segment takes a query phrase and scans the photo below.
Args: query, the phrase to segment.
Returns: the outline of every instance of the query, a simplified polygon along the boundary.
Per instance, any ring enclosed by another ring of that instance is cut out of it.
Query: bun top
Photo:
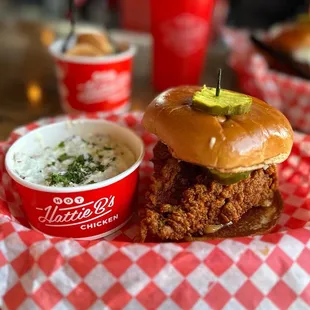
[[[291,53],[298,49],[310,47],[310,24],[295,24],[284,28],[275,35],[268,40],[269,44],[276,48],[285,52]]]
[[[293,132],[290,124],[283,114],[271,106],[257,98],[253,98],[251,110],[246,114],[227,117],[223,116],[214,116],[191,108],[192,98],[195,92],[202,88],[194,86],[182,86],[167,90],[155,98],[147,108],[143,120],[143,125],[148,131],[156,135],[163,143],[167,145],[172,155],[177,159],[223,172],[239,172],[257,169],[269,164],[279,163],[287,159],[290,153],[293,141]]]

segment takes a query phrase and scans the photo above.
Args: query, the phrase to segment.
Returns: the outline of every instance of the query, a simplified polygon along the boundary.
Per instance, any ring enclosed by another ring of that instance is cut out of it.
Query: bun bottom
[[[278,222],[280,216],[283,209],[283,201],[279,191],[278,190],[275,194],[273,202],[271,206],[267,207],[258,207],[252,208],[245,214],[242,217],[237,223],[225,227],[221,229],[214,233],[207,234],[203,236],[197,237],[188,237],[181,241],[200,241],[225,238],[241,237],[265,234],[271,232]]]

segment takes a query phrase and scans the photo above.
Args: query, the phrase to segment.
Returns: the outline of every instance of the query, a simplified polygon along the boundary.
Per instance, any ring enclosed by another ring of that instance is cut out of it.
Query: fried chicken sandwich
[[[277,223],[282,209],[282,201],[278,188],[277,170],[276,165],[286,160],[290,153],[293,141],[293,131],[288,121],[283,114],[273,107],[258,99],[231,91],[223,90],[219,93],[215,88],[188,86],[182,86],[165,91],[154,99],[148,107],[143,118],[143,124],[146,129],[157,136],[159,140],[154,149],[154,171],[149,189],[146,195],[146,205],[141,211],[141,241],[176,241],[221,238],[262,234],[271,231]]]

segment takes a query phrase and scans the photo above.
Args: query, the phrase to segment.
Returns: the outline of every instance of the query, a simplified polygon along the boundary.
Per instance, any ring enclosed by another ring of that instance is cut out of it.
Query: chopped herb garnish
[[[89,153],[87,159],[89,162],[93,162],[94,160],[92,155],[90,154]]]
[[[68,165],[67,171],[63,174],[59,174],[51,173],[46,180],[49,185],[54,185],[60,183],[62,183],[65,187],[70,185],[71,183],[76,184],[80,184],[84,182],[91,174],[97,171],[104,172],[110,165],[104,165],[99,162],[93,162],[93,158],[90,154],[88,160],[85,160],[84,156],[80,155],[76,157],[71,157],[66,154],[62,154],[58,160],[64,160],[68,158],[74,158],[73,162]]]
[[[74,161],[71,165],[76,163],[83,165],[85,164],[85,159],[83,155],[80,155],[76,158],[75,163]]]
[[[96,170],[100,170],[98,171],[103,172],[108,168],[108,165],[98,164],[96,168]]]
[[[52,175],[51,173],[46,181],[50,184],[48,185],[53,185],[61,183],[63,183],[63,184],[65,187],[69,185],[69,181],[66,177],[65,175],[55,174],[57,173],[52,173]]]
[[[62,162],[68,159],[72,158],[72,156],[67,155],[69,154],[64,153],[57,158],[58,160],[58,161]]]
[[[114,162],[118,160],[118,156],[114,154],[114,150],[117,150],[112,143],[107,141],[101,143],[92,143],[95,141],[87,141],[81,138],[85,144],[83,144],[79,154],[73,155],[70,150],[67,152],[65,148],[71,147],[70,141],[66,140],[59,142],[57,152],[57,160],[53,159],[45,166],[48,167],[56,166],[60,168],[59,172],[55,172],[54,169],[48,169],[49,173],[45,178],[45,183],[50,186],[61,186],[65,187],[84,184],[93,184],[97,182],[93,180],[93,175],[99,175],[103,178],[106,171],[114,166]],[[73,148],[77,147],[74,140]],[[110,153],[105,153],[108,151],[113,151]],[[107,158],[104,154],[109,155]],[[124,150],[121,154],[125,154]],[[106,145],[99,145],[102,143]],[[87,149],[85,146],[87,143]]]

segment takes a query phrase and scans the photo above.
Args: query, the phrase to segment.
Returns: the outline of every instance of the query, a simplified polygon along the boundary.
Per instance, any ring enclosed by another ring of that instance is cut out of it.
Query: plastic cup
[[[153,51],[153,83],[156,90],[161,91],[179,85],[189,85],[198,84],[202,71],[207,48],[208,40],[210,34],[214,4],[215,0],[172,0],[168,1],[162,0],[151,0],[151,30],[154,42]]]
[[[135,52],[134,46],[130,46],[124,51],[114,55],[101,56],[97,57],[83,56],[72,56],[64,55],[61,51],[63,40],[59,40],[50,46],[50,52],[55,60],[58,88],[62,106],[65,112],[70,113],[93,112],[106,112],[121,113],[130,110],[130,101],[132,78],[132,71],[133,59]]]

